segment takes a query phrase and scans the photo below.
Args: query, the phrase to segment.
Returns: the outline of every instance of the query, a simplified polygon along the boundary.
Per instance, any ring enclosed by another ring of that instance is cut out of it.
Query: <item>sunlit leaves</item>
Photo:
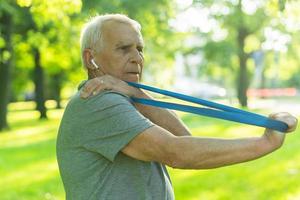
[[[250,53],[256,51],[258,48],[259,50],[261,46],[261,42],[257,36],[253,34],[254,35],[251,35],[246,38],[245,45],[245,49],[244,49],[246,53]]]
[[[17,0],[17,4],[22,7],[28,7],[32,5],[32,0]]]
[[[4,39],[1,37],[0,38],[0,48],[1,48],[5,47],[6,43]]]

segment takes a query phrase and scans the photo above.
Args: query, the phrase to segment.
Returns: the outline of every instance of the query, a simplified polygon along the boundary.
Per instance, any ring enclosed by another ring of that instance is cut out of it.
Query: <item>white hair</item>
[[[133,27],[139,31],[141,30],[141,25],[136,21],[132,19],[131,19],[125,15],[121,14],[107,14],[103,15],[99,15],[92,18],[85,24],[81,32],[80,40],[80,44],[82,61],[84,60],[83,57],[83,51],[88,48],[93,49],[98,52],[102,46],[102,36],[101,38],[103,24],[108,21],[114,21],[124,23],[126,23],[133,26]]]

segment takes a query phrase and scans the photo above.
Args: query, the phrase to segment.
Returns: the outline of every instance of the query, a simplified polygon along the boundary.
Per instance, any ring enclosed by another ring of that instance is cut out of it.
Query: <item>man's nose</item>
[[[143,64],[144,58],[142,52],[138,51],[140,50],[135,50],[133,53],[131,60],[131,62],[133,62],[139,64]]]

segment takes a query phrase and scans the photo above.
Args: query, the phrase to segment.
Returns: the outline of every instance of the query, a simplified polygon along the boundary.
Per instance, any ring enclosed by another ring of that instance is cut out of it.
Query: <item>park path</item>
[[[266,109],[271,111],[272,112],[288,112],[295,115],[300,116],[300,99],[257,99],[253,100],[250,100],[249,103],[249,108],[252,109]]]

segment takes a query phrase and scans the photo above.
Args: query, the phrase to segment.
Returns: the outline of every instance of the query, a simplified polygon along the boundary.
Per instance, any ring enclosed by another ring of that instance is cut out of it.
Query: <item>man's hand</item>
[[[94,96],[105,90],[114,90],[128,96],[133,97],[131,96],[137,97],[140,93],[141,95],[142,91],[136,88],[130,86],[125,82],[112,76],[108,75],[103,75],[105,76],[97,77],[87,81],[82,90],[80,96],[83,98],[87,98],[91,96]]]
[[[281,147],[284,141],[285,137],[286,134],[270,129],[266,129],[264,134],[263,137],[267,142],[270,146],[271,149],[276,149]],[[292,132],[296,129],[298,121],[297,118],[296,118],[288,113],[282,112],[280,113],[276,113],[272,114],[269,116],[270,118],[284,122],[288,125],[288,130],[285,132],[288,133]]]

